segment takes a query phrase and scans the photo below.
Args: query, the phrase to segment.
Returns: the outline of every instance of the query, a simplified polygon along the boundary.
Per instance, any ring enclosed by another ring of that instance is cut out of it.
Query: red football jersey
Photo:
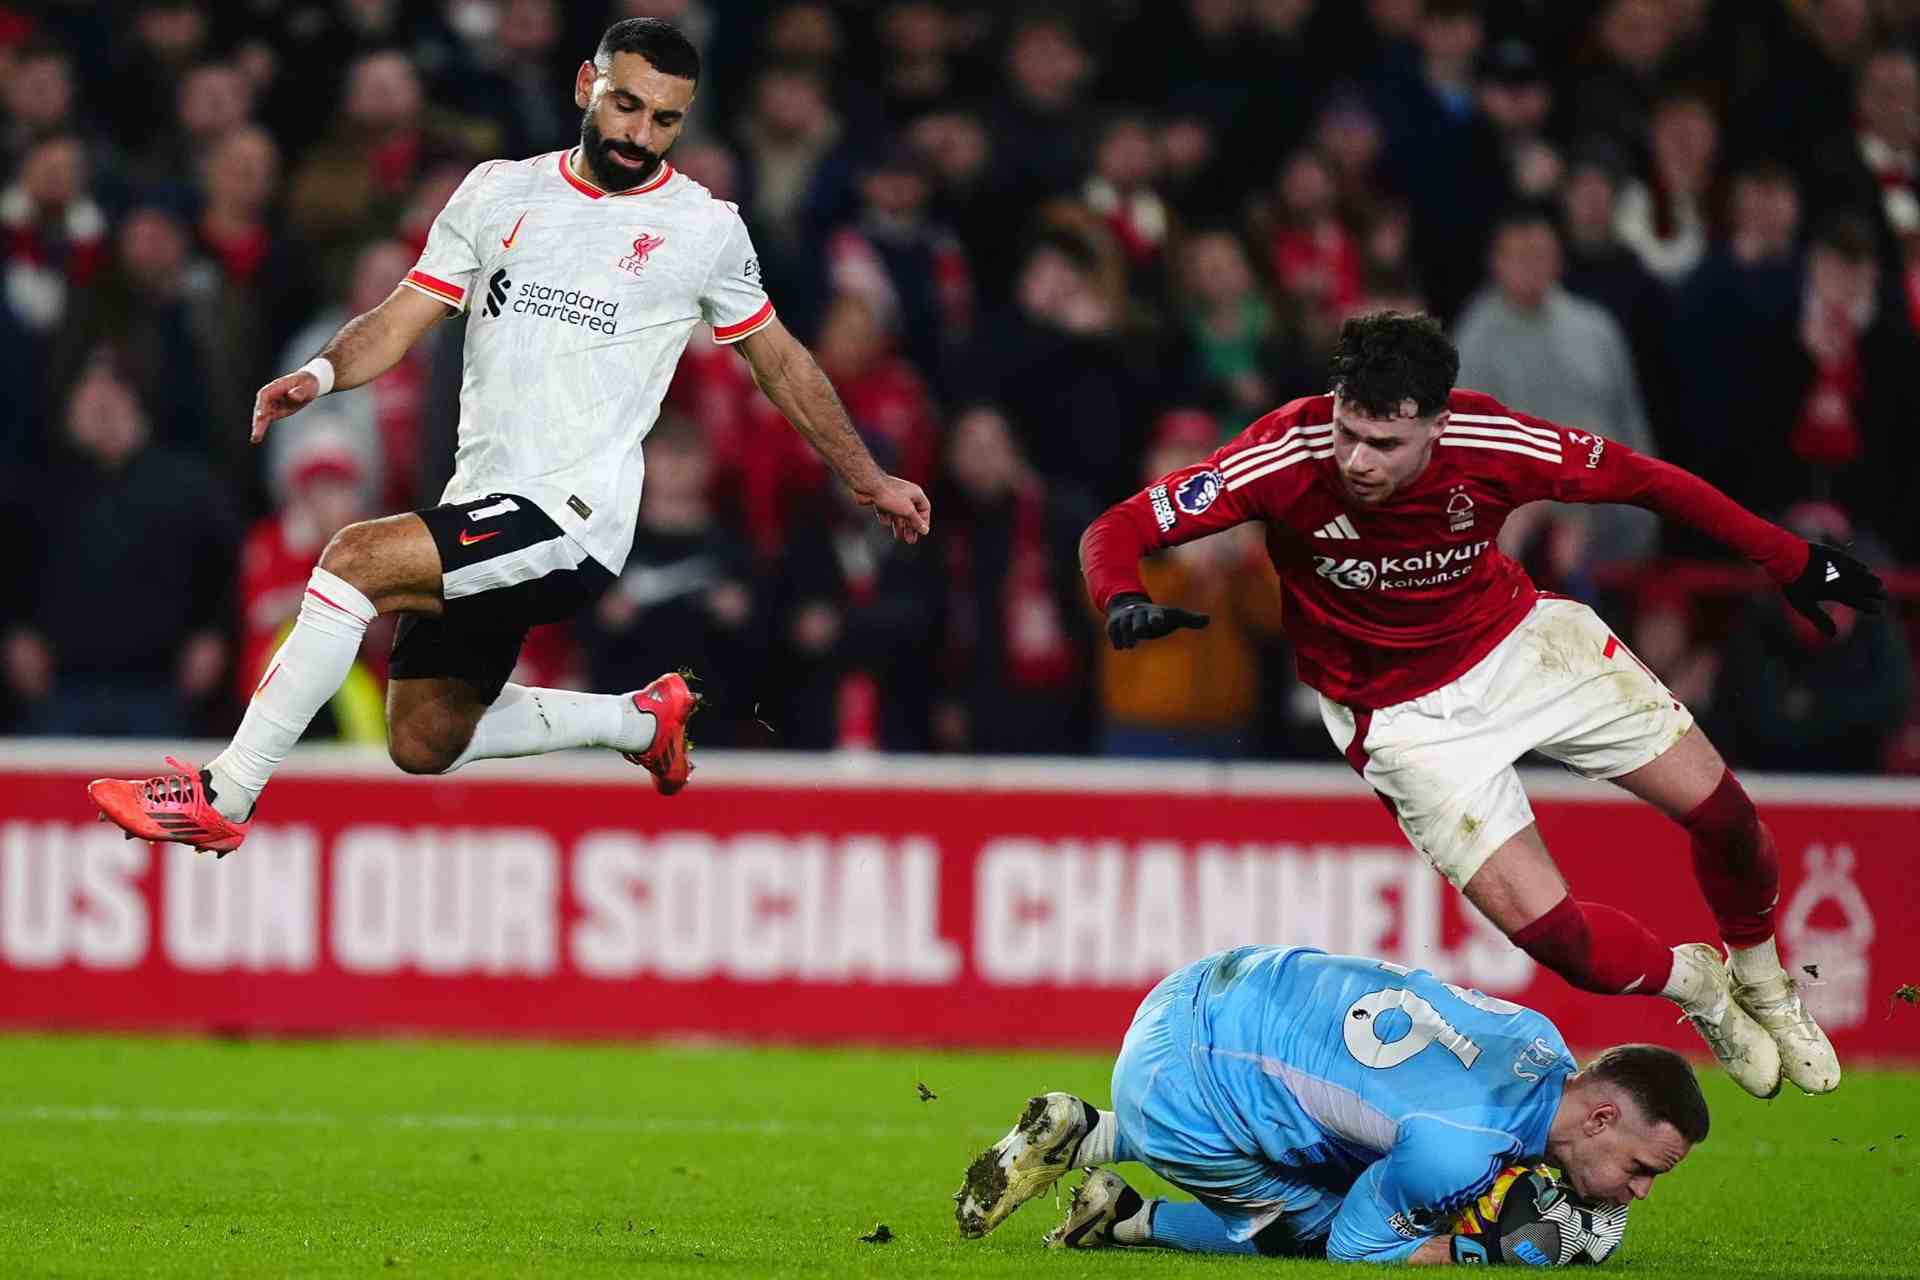
[[[1356,708],[1380,708],[1416,697],[1458,678],[1496,646],[1530,611],[1539,593],[1522,568],[1494,541],[1510,512],[1535,500],[1633,503],[1701,528],[1761,564],[1781,583],[1791,582],[1806,566],[1803,540],[1753,515],[1699,478],[1607,439],[1511,411],[1484,393],[1456,389],[1449,397],[1450,418],[1424,470],[1382,504],[1367,506],[1349,496],[1333,457],[1333,396],[1298,399],[1261,418],[1202,462],[1170,474],[1104,514],[1082,537],[1082,565],[1097,608],[1121,592],[1144,592],[1138,572],[1139,555],[1248,521],[1266,521],[1268,552],[1278,573],[1286,629],[1296,648],[1300,679],[1329,697]]]

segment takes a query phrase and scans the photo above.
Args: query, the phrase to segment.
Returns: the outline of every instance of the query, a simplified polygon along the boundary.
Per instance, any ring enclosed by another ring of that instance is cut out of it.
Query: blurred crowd
[[[702,50],[707,70],[673,164],[743,209],[780,316],[813,349],[878,457],[934,494],[935,538],[908,549],[857,515],[730,352],[696,333],[651,439],[639,535],[624,575],[578,623],[534,633],[520,679],[616,691],[685,666],[708,679],[703,745],[1325,759],[1318,713],[1297,683],[1257,529],[1180,548],[1146,566],[1154,595],[1213,613],[1214,625],[1120,655],[1099,644],[1074,553],[1087,520],[1155,475],[1199,457],[1271,407],[1322,388],[1325,352],[1344,317],[1380,307],[1434,311],[1460,343],[1463,384],[1691,468],[1754,509],[1890,568],[1920,563],[1920,359],[1920,0],[1088,0],[1075,4],[934,0],[0,0],[0,485],[7,552],[0,732],[223,736],[288,625],[319,549],[347,521],[433,504],[451,468],[464,322],[447,322],[380,381],[326,399],[248,447],[251,396],[396,285],[454,185],[476,160],[566,148],[579,139],[570,76],[612,19],[650,15],[676,22]],[[1920,770],[1920,734],[1910,724],[1912,594],[1889,622],[1849,617],[1828,645],[1713,548],[1634,509],[1536,506],[1503,539],[1546,587],[1596,602],[1699,713],[1731,759],[1755,767]],[[378,741],[386,635],[378,629],[312,736]]]

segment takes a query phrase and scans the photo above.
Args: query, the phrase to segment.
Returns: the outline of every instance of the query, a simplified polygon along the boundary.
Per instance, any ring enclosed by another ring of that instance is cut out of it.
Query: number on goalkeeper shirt
[[[1350,1005],[1343,1023],[1345,1044],[1358,1062],[1370,1068],[1389,1069],[1404,1063],[1436,1041],[1470,1070],[1482,1049],[1454,1026],[1425,999],[1403,988],[1389,988],[1365,995]],[[1396,1039],[1384,1042],[1376,1033],[1376,1022],[1381,1015],[1397,1010],[1410,1017],[1411,1027]]]

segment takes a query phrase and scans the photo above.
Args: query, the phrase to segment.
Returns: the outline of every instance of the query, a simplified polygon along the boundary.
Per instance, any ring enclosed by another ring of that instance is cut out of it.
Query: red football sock
[[[1544,915],[1510,936],[1512,941],[1540,963],[1580,989],[1603,994],[1660,994],[1670,975],[1673,954],[1636,919],[1605,904],[1577,901],[1569,895]]]
[[[1727,944],[1740,947],[1753,946],[1774,935],[1772,915],[1779,893],[1779,860],[1774,840],[1742,787],[1729,769],[1711,795],[1681,821],[1691,836],[1692,860],[1696,878]]]

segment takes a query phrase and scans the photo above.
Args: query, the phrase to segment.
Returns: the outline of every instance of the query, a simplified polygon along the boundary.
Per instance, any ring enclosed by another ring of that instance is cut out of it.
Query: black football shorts
[[[489,702],[496,698],[516,665],[525,636],[532,627],[569,618],[596,600],[615,579],[531,500],[511,494],[492,494],[483,498],[417,511],[433,536],[442,564],[443,613],[439,616],[403,615],[396,630],[390,669],[393,679],[457,678],[474,687]]]

